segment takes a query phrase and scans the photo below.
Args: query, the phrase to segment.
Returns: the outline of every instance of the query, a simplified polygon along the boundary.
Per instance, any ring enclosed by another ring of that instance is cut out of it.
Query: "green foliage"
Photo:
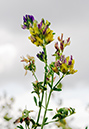
[[[24,129],[22,125],[18,126],[17,127],[17,128],[22,129]]]
[[[67,108],[63,107],[65,108],[61,108],[58,110],[57,111],[56,115],[51,119],[55,119],[58,118],[58,120],[61,119],[63,119],[75,113],[75,109],[70,107],[71,108]]]
[[[37,107],[37,100],[35,96],[34,97],[34,101]]]
[[[3,118],[7,121],[9,121],[13,118],[11,117],[9,117],[7,112]]]

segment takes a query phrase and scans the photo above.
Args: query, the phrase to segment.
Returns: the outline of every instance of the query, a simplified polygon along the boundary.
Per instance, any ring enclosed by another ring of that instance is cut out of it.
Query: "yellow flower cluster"
[[[66,60],[64,64],[63,62],[61,66],[60,64],[60,71],[65,74],[65,73],[69,74],[73,74],[77,72],[77,70],[74,70],[74,63],[75,63],[74,59],[70,60],[69,55],[67,58],[66,56]]]
[[[54,39],[53,38],[53,34],[54,36],[53,29],[52,31],[49,27],[50,23],[47,21],[46,20],[46,24],[43,18],[40,24],[38,24],[36,20],[34,20],[33,25],[33,26],[29,28],[29,29],[31,36],[27,37],[31,40],[31,42],[37,46],[41,46],[46,45],[53,41]]]
[[[65,58],[65,55],[63,55],[64,48],[68,45],[70,45],[70,39],[69,37],[66,41],[64,40],[63,39],[63,34],[61,34],[61,37],[58,37],[58,41],[60,41],[60,47],[58,46],[58,42],[55,43],[55,47],[56,51],[55,54],[52,55],[56,57],[55,59],[56,61],[55,62],[51,64],[52,68],[53,71],[59,75],[61,71],[63,74],[73,74],[77,72],[77,70],[74,70],[74,64],[75,62],[73,58],[72,59],[72,54],[69,58],[69,56]]]

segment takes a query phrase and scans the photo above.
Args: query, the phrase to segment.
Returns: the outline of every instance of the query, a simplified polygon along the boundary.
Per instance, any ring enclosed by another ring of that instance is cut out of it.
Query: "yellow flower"
[[[31,35],[32,36],[28,37],[31,41],[33,43],[37,40]]]
[[[52,70],[57,73],[58,73],[58,71],[57,67],[52,67]]]
[[[37,41],[33,43],[38,47],[39,45],[40,47],[40,43]]]
[[[74,60],[73,58],[72,63],[70,66],[70,71],[73,69],[75,61]]]
[[[45,40],[47,43],[47,44],[53,41],[54,40],[53,37],[53,33],[52,35],[53,31],[51,29],[50,31],[48,30],[49,31],[47,35],[46,33]]]
[[[66,73],[68,72],[68,68],[66,64],[63,63],[60,67],[61,72],[65,74]]]
[[[73,74],[77,72],[79,70],[75,70],[73,69],[68,72],[71,74]]]
[[[39,45],[42,46],[43,44],[43,40],[37,36],[36,37],[37,42],[39,42]]]
[[[30,34],[33,35],[34,35],[34,29],[33,28],[29,28]]]
[[[68,65],[69,60],[69,56],[65,58],[67,59],[66,60],[66,61]]]

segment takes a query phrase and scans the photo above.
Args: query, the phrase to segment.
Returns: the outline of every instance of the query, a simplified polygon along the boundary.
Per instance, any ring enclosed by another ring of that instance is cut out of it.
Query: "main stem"
[[[47,59],[46,48],[47,47],[43,46],[43,50],[45,54],[45,72],[44,81],[44,85],[42,86],[45,86],[46,82],[46,75],[47,71],[46,73],[47,65]],[[37,124],[38,124],[40,117],[42,106],[44,95],[44,91],[42,91],[42,95],[41,102],[38,114],[37,120]],[[36,126],[35,129],[37,128]]]
[[[38,124],[40,116],[42,105],[43,100],[44,96],[44,90],[42,93],[41,104],[39,105],[41,105],[39,109],[38,117],[37,120],[37,124]],[[35,127],[35,129],[36,129],[36,128]]]
[[[44,124],[45,120],[45,118],[47,111],[48,106],[51,95],[52,91],[52,89],[51,89],[49,94],[47,103],[45,109],[44,116],[43,117],[43,121],[41,127],[41,129],[43,129]]]

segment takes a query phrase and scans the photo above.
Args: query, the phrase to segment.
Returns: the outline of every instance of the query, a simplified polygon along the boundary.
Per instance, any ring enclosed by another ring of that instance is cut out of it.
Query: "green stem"
[[[47,57],[46,50],[45,46],[43,46],[43,50],[45,54],[45,69],[44,82],[43,86],[45,86],[46,82],[46,75],[47,71],[46,73],[47,65]],[[37,124],[38,124],[40,117],[42,106],[44,95],[44,91],[42,91],[42,96],[40,106],[37,119]],[[36,126],[35,129],[37,128]],[[35,76],[35,78],[36,78],[36,77]]]
[[[33,74],[36,80],[37,82],[38,80],[34,72],[32,71]]]
[[[64,73],[61,78],[59,80],[55,85],[54,87],[56,87],[60,82],[63,78],[64,77]]]
[[[51,86],[53,86],[53,83],[54,73],[52,73],[52,77]]]
[[[25,122],[25,128],[27,129],[27,126]]]
[[[52,89],[51,89],[49,94],[47,103],[45,109],[44,116],[43,117],[43,121],[41,127],[41,129],[43,129],[44,124],[45,120],[45,118],[47,111],[48,106],[51,95],[52,91]]]
[[[47,90],[45,93],[45,107],[47,103]]]
[[[40,116],[42,105],[43,100],[44,96],[44,90],[42,93],[41,104],[40,103],[41,107],[40,105],[38,116],[37,120],[37,124],[38,124]]]
[[[58,122],[58,120],[53,120],[55,121],[50,121],[45,123],[45,125],[50,124],[48,123]]]
[[[42,121],[41,129],[43,129],[44,124],[46,115],[49,102],[51,95],[51,94],[53,90],[51,88],[50,90],[50,94],[49,92],[48,100],[46,104],[45,110],[43,118],[43,123]],[[52,73],[52,74],[51,86],[53,86],[53,81],[54,73]]]

